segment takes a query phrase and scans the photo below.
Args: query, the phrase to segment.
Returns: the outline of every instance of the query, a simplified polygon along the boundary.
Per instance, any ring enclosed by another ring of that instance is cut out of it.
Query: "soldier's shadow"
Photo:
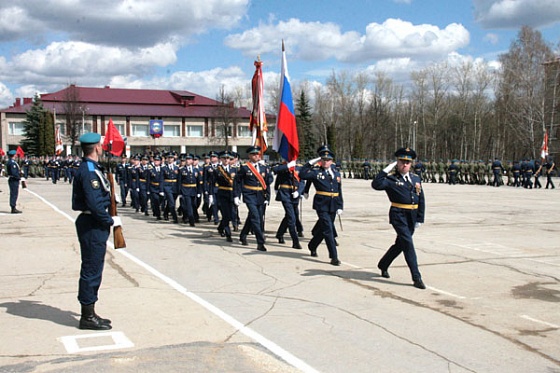
[[[62,310],[58,308],[35,301],[21,300],[17,302],[10,302],[0,303],[0,307],[5,307],[8,314],[31,319],[36,319],[49,321],[54,323],[66,326],[75,326],[77,321],[76,317],[81,315],[74,312]]]

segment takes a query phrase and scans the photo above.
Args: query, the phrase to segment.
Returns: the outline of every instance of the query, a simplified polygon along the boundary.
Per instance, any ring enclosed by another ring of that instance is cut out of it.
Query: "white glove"
[[[208,191],[205,191],[204,194],[207,195],[208,195]]]
[[[239,197],[235,197],[234,199],[234,203],[237,207],[238,206],[241,204],[240,201]]]
[[[296,162],[294,159],[292,162],[291,160],[288,164],[287,162],[287,167],[290,168],[290,169],[295,167],[296,166]]]
[[[209,206],[212,206],[214,201],[213,200],[213,195],[209,195],[208,200]]]
[[[267,200],[265,200],[264,203],[265,206],[268,206],[269,205],[269,201]]]
[[[113,227],[123,226],[122,225],[122,221],[120,217],[118,216],[114,216],[112,217],[113,221]]]
[[[337,209],[336,214],[337,215],[342,215],[343,211],[342,209]]]
[[[303,195],[305,199],[308,199],[309,198],[309,194],[308,193],[304,193]]]
[[[416,222],[415,227],[415,229],[419,229],[422,225],[422,223],[418,222]]]
[[[22,181],[26,181],[26,178],[25,177],[21,177],[20,180]]]
[[[262,160],[258,161],[259,166],[260,165],[264,165],[263,166],[267,163],[263,160]]]
[[[147,195],[150,195],[150,192],[148,190]],[[117,200],[117,202],[118,202],[118,201]]]
[[[164,196],[164,192],[159,192],[160,197],[161,196]]]
[[[298,191],[294,191],[292,194],[292,198],[297,199],[299,197],[299,193]]]
[[[200,192],[199,194],[196,195],[197,198],[200,198],[201,196]]]
[[[386,173],[389,173],[396,165],[397,163],[396,161],[390,164],[382,170]]]
[[[321,159],[321,157],[319,157],[314,159],[313,159],[309,161],[310,166],[311,165],[314,165],[320,161]]]
[[[136,188],[136,192],[139,192],[139,188]]]

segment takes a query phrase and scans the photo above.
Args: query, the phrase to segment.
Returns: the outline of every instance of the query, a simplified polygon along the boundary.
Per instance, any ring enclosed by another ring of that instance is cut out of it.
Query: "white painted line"
[[[427,286],[427,289],[429,289],[438,293],[439,293],[456,298],[461,299],[466,299],[466,297],[459,295],[454,294],[431,286]]]
[[[208,310],[248,337],[254,340],[285,361],[289,364],[306,373],[316,373],[318,371],[303,361],[276,344],[235,319],[234,318],[197,295],[189,291],[184,287],[175,281],[161,273],[154,268],[129,253],[124,249],[119,249],[118,252],[145,269],[157,277],[182,294],[188,297]],[[72,222],[76,220],[58,208],[39,195],[27,189],[27,191],[31,193]],[[114,247],[112,242],[108,241],[107,246]],[[72,343],[70,338],[68,343]],[[101,333],[94,335],[103,335]]]
[[[541,324],[557,329],[560,328],[560,326],[559,326],[555,324],[540,320],[533,318],[527,315],[520,315],[521,318]]]
[[[76,353],[96,351],[113,350],[134,347],[134,344],[121,332],[105,332],[103,333],[99,333],[83,335],[77,335],[60,337],[59,340],[63,343],[68,353]],[[81,348],[77,340],[99,338],[105,338],[110,336],[114,343],[109,345],[101,345]]]
[[[314,373],[318,371],[303,361],[284,349],[240,322],[220,309],[193,293],[189,291],[184,287],[172,279],[166,276],[126,251],[124,248],[117,251],[148,271],[182,294],[186,296],[211,312],[248,337],[254,340],[285,361],[303,372]]]

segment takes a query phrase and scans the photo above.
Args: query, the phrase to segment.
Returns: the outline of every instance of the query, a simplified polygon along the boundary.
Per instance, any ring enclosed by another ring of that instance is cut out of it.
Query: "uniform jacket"
[[[189,166],[184,166],[179,169],[179,188],[182,195],[188,196],[192,197],[203,192],[203,175],[197,167],[191,165],[191,171],[189,171]]]
[[[343,200],[341,180],[341,175],[335,167],[331,167],[331,170],[334,176],[332,178],[327,169],[320,167],[314,167],[307,162],[302,168],[299,175],[301,179],[311,181],[316,191],[313,202],[313,208],[317,211],[326,211],[333,213],[339,209],[343,209]]]
[[[162,167],[162,174],[163,182],[160,187],[160,192],[169,191],[177,195],[179,191],[178,187],[179,173],[179,168],[174,164],[167,164]]]
[[[7,163],[6,166],[6,173],[10,180],[17,180],[19,181],[21,179],[20,168],[17,162],[12,158],[10,158]]]
[[[247,164],[244,164],[240,166],[236,175],[236,187],[239,188],[236,192],[237,197],[240,190],[243,196],[243,201],[247,204],[251,204],[260,205],[264,203],[264,201],[270,201],[270,186],[273,180],[273,176],[267,165],[257,164],[256,168],[264,180],[267,189],[263,188],[259,180],[253,173]]]
[[[293,174],[289,169],[287,164],[280,164],[272,167],[272,171],[277,175],[275,181],[276,201],[291,202],[295,203],[299,201],[299,197],[294,199],[292,193],[296,191],[301,195],[304,193],[305,181],[301,179],[298,181],[294,173],[295,173],[299,178],[299,173],[301,169],[301,166],[296,166]]]
[[[424,223],[425,207],[425,202],[423,190],[421,183],[421,179],[415,173],[409,173],[410,183],[405,182],[403,176],[395,172],[388,174],[384,171],[380,171],[372,183],[372,187],[377,190],[384,190],[392,203],[390,211],[390,221],[392,225],[395,221],[395,215],[410,212],[414,212],[415,222]],[[392,204],[408,205],[416,205],[418,209],[408,209],[396,207]]]

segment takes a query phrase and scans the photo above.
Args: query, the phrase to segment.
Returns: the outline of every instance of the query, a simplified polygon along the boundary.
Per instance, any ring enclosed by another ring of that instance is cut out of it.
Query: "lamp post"
[[[416,150],[416,131],[417,121],[414,121],[412,125],[413,127],[413,144],[413,149]]]
[[[89,110],[88,109],[87,107],[81,109],[82,113],[82,134],[86,133],[85,132],[85,111]]]

